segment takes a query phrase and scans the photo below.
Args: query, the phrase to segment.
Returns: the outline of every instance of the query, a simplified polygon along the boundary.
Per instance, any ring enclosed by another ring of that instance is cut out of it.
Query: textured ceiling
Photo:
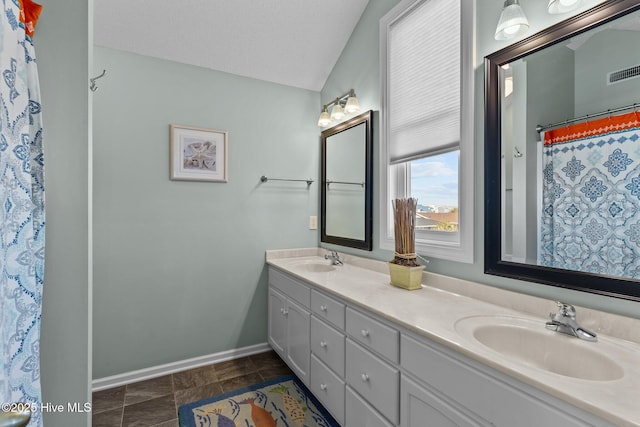
[[[244,76],[316,91],[321,90],[369,0],[135,0],[94,0],[94,41],[96,45],[218,70]]]

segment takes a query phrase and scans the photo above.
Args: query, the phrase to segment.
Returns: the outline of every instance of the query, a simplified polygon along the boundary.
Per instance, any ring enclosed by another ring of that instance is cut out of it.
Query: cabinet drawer
[[[346,342],[346,382],[376,408],[389,420],[393,423],[398,423],[399,401],[399,371],[348,338]]]
[[[338,377],[316,357],[313,354],[311,357],[310,388],[314,395],[322,402],[325,407],[336,419],[342,425],[344,425],[345,384],[342,380]]]
[[[345,321],[345,305],[330,297],[324,295],[312,289],[311,294],[311,309],[314,314],[337,327],[339,329],[344,331]]]
[[[354,391],[348,386],[346,387],[345,410],[345,426],[352,427],[394,427],[388,421],[367,403]]]
[[[314,313],[311,320],[311,351],[337,374],[341,377],[344,377],[345,339],[344,335],[322,321],[316,318]]]
[[[275,269],[271,268],[269,270],[269,284],[284,293],[286,296],[295,300],[306,308],[310,308],[310,287],[295,279]]]
[[[398,331],[375,320],[370,317],[348,308],[346,310],[346,327],[348,335],[362,344],[374,350],[394,363],[398,362],[399,335]]]

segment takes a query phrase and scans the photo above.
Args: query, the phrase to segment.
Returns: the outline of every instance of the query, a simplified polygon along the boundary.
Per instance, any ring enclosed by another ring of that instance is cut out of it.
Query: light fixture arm
[[[338,97],[334,100],[324,105],[323,106],[322,111],[328,110],[330,106],[339,105],[343,108],[346,103],[348,98],[351,96],[355,97],[355,93],[354,89],[350,89],[349,91],[342,95]]]

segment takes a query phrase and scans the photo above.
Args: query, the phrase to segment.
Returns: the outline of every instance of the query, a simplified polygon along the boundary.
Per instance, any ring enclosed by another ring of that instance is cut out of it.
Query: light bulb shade
[[[525,15],[517,0],[506,0],[498,23],[494,37],[497,40],[505,40],[520,36],[528,31],[529,24]]]
[[[327,110],[326,109],[321,112],[318,122],[318,126],[323,127],[327,126],[331,123],[331,119]]]
[[[351,114],[356,113],[360,111],[360,108],[359,103],[357,99],[354,94],[354,96],[349,96],[346,103],[344,110],[348,113]]]
[[[581,0],[549,0],[548,7],[547,6],[548,13],[553,14],[560,14],[568,12],[573,10],[579,7],[581,3]]]
[[[331,119],[336,120],[342,120],[345,116],[345,114],[342,107],[341,107],[339,103],[338,103],[333,106],[331,114]]]

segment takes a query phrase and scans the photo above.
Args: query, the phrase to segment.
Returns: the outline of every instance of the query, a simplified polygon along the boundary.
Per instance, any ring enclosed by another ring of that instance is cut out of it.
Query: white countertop
[[[343,254],[344,264],[329,272],[311,272],[298,267],[305,263],[327,263],[322,256],[326,251],[313,248],[299,250],[267,251],[267,263],[295,276],[323,290],[376,314],[412,331],[617,425],[640,427],[640,343],[631,341],[635,336],[620,338],[603,333],[603,327],[595,328],[594,321],[600,321],[613,332],[617,327],[632,328],[637,332],[640,328],[640,320],[602,313],[594,316],[585,323],[581,321],[582,310],[578,308],[578,324],[598,332],[598,342],[589,342],[566,336],[572,345],[584,346],[585,351],[599,353],[614,360],[625,372],[620,379],[602,381],[583,380],[557,374],[525,364],[488,348],[456,329],[457,321],[475,316],[497,316],[501,319],[517,318],[539,323],[542,330],[551,334],[558,334],[545,329],[546,315],[556,307],[554,302],[443,276],[425,274],[426,282],[440,287],[426,286],[419,290],[409,291],[390,285],[386,263]],[[480,291],[484,300],[464,295],[466,288],[469,294]]]

